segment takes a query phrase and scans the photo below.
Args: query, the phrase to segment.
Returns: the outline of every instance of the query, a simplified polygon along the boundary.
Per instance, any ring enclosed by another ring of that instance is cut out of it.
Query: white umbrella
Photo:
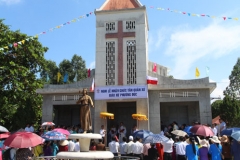
[[[183,136],[187,135],[187,133],[181,130],[175,130],[171,132],[171,133],[175,135],[185,137]]]
[[[46,122],[42,123],[42,126],[51,126],[56,125],[52,122]]]
[[[4,128],[6,127],[0,126],[0,132],[9,132],[8,129]]]

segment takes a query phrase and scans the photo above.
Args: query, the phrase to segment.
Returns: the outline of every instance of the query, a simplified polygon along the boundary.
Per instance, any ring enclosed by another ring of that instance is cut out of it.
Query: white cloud
[[[20,0],[0,0],[0,6],[2,4],[11,5],[16,4],[22,1]]]
[[[95,68],[95,61],[91,62],[88,68],[93,69]]]
[[[166,31],[166,28],[161,28],[158,32],[157,36],[151,36],[150,42],[155,41],[154,45],[149,43],[150,48],[157,48],[162,45],[163,40],[166,42],[164,54],[174,61],[174,66],[170,67],[172,68],[171,73],[174,77],[180,79],[185,77],[188,73],[190,68],[194,68],[197,66],[193,66],[198,60],[202,58],[215,59],[227,55],[240,48],[240,25],[235,23],[235,25],[231,25],[227,26],[222,23],[213,23],[203,28],[193,29],[185,25],[174,28],[168,28],[171,32],[169,35],[169,31]],[[158,34],[161,32],[162,34]]]
[[[230,83],[229,79],[222,79],[221,81],[217,82],[210,79],[210,82],[216,82],[217,84],[217,86],[215,90],[211,93],[211,97],[216,98],[221,97],[222,100],[224,97],[223,92],[229,84]]]

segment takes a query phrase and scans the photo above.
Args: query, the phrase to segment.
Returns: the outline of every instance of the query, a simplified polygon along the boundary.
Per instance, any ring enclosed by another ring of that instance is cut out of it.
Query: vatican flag
[[[195,73],[196,78],[198,78],[200,75],[200,73],[197,67]]]

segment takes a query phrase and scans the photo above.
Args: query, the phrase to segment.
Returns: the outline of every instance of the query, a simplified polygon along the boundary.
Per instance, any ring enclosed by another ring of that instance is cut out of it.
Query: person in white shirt
[[[129,136],[129,141],[126,145],[124,149],[124,151],[127,155],[128,156],[132,156],[133,155],[132,148],[133,143],[134,144],[133,140],[133,136]]]
[[[123,122],[121,122],[119,128],[118,127],[119,139],[120,144],[122,142],[122,138],[126,136],[126,131],[127,133],[126,128],[123,124]]]
[[[137,127],[138,126],[134,125],[131,131],[131,135],[132,135],[136,132],[138,131]]]
[[[213,125],[212,123],[211,129],[216,137],[217,135],[218,131],[217,133],[217,127],[216,129],[217,124],[215,122]]]
[[[143,160],[143,154],[142,156],[143,152],[143,144],[139,142],[140,138],[138,137],[136,137],[136,142],[132,144],[132,148],[133,156],[138,157],[141,159],[139,160]]]
[[[219,119],[220,125],[219,124],[220,130],[220,135],[221,133],[225,128],[226,130],[226,123],[221,119]]]
[[[74,150],[76,152],[80,152],[80,146],[79,139],[76,139]]]
[[[177,159],[180,160],[186,160],[186,149],[187,143],[184,142],[184,137],[180,136],[179,139],[180,141],[181,142],[176,145],[176,149]]]
[[[34,128],[32,124],[30,124],[29,130],[30,132],[34,132]]]
[[[122,141],[120,144],[120,152],[121,156],[126,156],[126,154],[124,150],[127,143],[126,142],[126,137],[124,137],[123,136]]]
[[[73,152],[75,148],[75,144],[70,138],[69,140],[68,147],[68,151]]]
[[[30,127],[30,125],[28,123],[25,128],[26,133],[27,132],[31,132]]]
[[[117,141],[116,143],[116,138],[114,137],[112,137],[112,141],[110,142],[108,146],[109,146],[110,153],[111,152],[115,155],[113,156],[118,156],[119,147],[119,143]]]
[[[105,144],[105,140],[106,130],[104,129],[104,125],[101,125],[100,134],[102,137],[102,143]]]
[[[164,141],[162,142],[164,153],[164,160],[172,160],[172,156],[173,148],[174,141],[172,139],[171,135],[167,134],[166,137],[170,138],[166,141]]]

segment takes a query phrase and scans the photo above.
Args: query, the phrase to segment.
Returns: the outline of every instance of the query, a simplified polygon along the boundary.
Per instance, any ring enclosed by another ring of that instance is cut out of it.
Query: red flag
[[[147,76],[147,84],[151,84],[156,85],[158,84],[158,78],[153,77],[149,76]]]
[[[157,72],[157,66],[155,62],[152,70],[153,72]]]
[[[91,74],[91,70],[89,69],[88,69],[88,76],[89,78]]]
[[[90,91],[94,91],[95,84],[94,81],[94,77],[92,83],[90,90]]]

